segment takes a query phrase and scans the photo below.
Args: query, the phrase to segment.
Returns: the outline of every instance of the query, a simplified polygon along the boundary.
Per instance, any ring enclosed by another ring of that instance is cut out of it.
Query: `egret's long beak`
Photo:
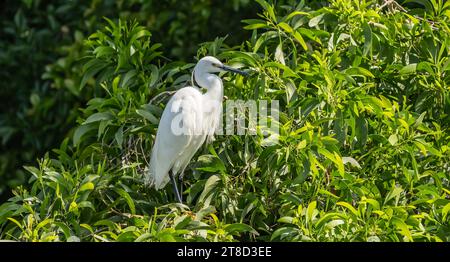
[[[223,65],[217,65],[215,66],[223,70],[239,74],[246,76],[250,75],[246,72],[238,69],[233,68],[229,66]]]

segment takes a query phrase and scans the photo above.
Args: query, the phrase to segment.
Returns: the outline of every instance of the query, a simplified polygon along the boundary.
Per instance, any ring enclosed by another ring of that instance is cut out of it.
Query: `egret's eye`
[[[220,65],[216,63],[212,63],[212,66],[216,67],[220,67]]]

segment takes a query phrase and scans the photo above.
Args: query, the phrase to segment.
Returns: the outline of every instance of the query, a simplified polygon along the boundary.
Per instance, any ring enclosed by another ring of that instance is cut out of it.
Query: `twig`
[[[154,97],[149,101],[149,104],[153,104],[153,101],[162,96],[167,94],[171,95],[175,93],[177,91],[166,91],[162,92]]]
[[[383,5],[380,6],[380,10],[387,6],[388,5],[392,4],[393,0],[385,0],[383,4]]]
[[[114,213],[127,218],[131,218],[136,217],[134,218],[139,218],[143,219],[145,217],[141,215],[135,215],[128,213],[122,213],[118,211],[113,208],[111,208],[111,211]]]
[[[149,163],[147,159],[146,154],[144,151],[143,146],[142,148],[142,143],[139,143],[139,144],[141,151],[141,152],[143,156],[144,161],[146,162],[147,166],[149,166]]]

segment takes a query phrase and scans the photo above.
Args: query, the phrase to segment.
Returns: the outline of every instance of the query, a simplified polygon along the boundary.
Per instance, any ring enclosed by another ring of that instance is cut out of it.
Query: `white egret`
[[[194,86],[187,86],[177,91],[169,101],[164,111],[160,120],[154,145],[152,150],[149,170],[146,174],[146,182],[151,186],[157,189],[162,189],[171,179],[173,186],[174,192],[178,201],[182,204],[182,198],[177,186],[175,178],[179,175],[180,181],[183,177],[185,169],[196,152],[205,141],[212,142],[215,131],[219,126],[222,110],[223,90],[223,86],[221,78],[213,73],[228,71],[245,75],[245,72],[223,65],[217,58],[210,56],[206,56],[199,60],[194,69],[192,74],[199,87],[207,89],[203,94],[200,89]]]

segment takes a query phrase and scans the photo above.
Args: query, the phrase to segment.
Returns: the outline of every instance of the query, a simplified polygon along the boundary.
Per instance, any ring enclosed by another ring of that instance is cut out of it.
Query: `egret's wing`
[[[198,89],[190,87],[186,87],[181,89],[171,98],[164,111],[160,121],[152,153],[150,164],[150,171],[147,175],[147,182],[151,185],[158,189],[164,187],[169,181],[168,172],[173,168],[175,173],[184,167],[193,155],[191,151],[198,149],[197,145],[199,142],[198,136],[202,131],[202,95]]]

